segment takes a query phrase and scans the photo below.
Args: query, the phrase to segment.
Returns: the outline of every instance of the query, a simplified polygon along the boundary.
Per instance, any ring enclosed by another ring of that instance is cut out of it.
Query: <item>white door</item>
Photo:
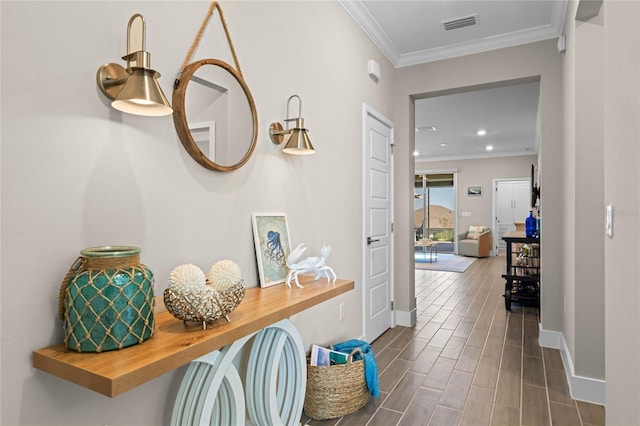
[[[530,205],[530,179],[524,180],[497,181],[495,187],[495,215],[496,223],[494,227],[496,231],[494,235],[494,246],[499,252],[504,252],[505,248],[505,243],[502,239],[504,233],[515,229],[515,222],[524,222],[529,213]]]
[[[494,246],[501,254],[505,249],[505,243],[502,239],[502,236],[507,232],[516,228],[513,222],[513,201],[511,195],[512,191],[511,182],[497,182],[495,193],[495,206],[496,213],[495,217],[496,221],[494,237]]]
[[[514,208],[513,212],[514,216],[514,221],[524,222],[529,215],[531,200],[531,184],[529,179],[527,180],[514,182],[513,187],[513,192]]]
[[[363,109],[364,177],[364,250],[363,293],[364,339],[370,343],[392,326],[392,297],[393,293],[392,276],[392,224],[393,218],[392,201],[393,175],[392,170],[393,124],[365,105]]]

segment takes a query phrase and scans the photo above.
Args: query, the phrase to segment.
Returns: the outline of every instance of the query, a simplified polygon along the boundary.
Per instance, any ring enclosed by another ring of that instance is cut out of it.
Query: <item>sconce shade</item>
[[[305,155],[314,154],[315,150],[310,141],[307,134],[307,129],[301,128],[294,128],[283,150],[284,153],[296,155]]]
[[[314,154],[315,150],[309,139],[307,134],[308,130],[304,126],[304,120],[301,116],[302,102],[298,95],[292,95],[287,102],[287,113],[284,121],[287,123],[287,129],[284,130],[281,124],[277,122],[271,123],[269,130],[269,134],[272,142],[277,145],[285,143],[285,147],[281,150],[285,153],[295,155],[305,155]],[[289,118],[289,104],[293,98],[297,98],[299,105],[298,118]],[[288,122],[296,121],[292,129],[288,129]]]
[[[122,58],[127,61],[127,69],[115,63],[105,64],[98,69],[97,78],[97,84],[104,95],[113,100],[111,104],[113,108],[131,114],[146,116],[163,116],[172,114],[173,111],[157,80],[161,75],[150,68],[150,54],[145,50],[146,24],[143,15],[135,14],[130,18],[127,30],[127,55]],[[135,46],[132,35],[134,25],[140,33],[136,40],[140,44]]]
[[[173,112],[168,101],[158,83],[157,79],[161,75],[154,70],[142,68],[133,68],[127,71],[131,73],[122,88],[111,105],[116,109],[131,114],[149,116],[163,116],[171,114]]]

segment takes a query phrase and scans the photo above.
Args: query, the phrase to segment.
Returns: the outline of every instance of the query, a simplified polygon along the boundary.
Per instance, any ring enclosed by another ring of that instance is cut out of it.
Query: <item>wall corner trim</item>
[[[410,311],[402,311],[396,310],[395,313],[396,325],[404,326],[407,327],[411,327],[415,325],[417,320],[417,311],[415,308]]]
[[[558,349],[560,351],[567,381],[572,399],[603,405],[605,405],[605,382],[604,380],[575,375],[574,366],[566,341],[562,332],[543,329],[541,323],[539,326],[539,345],[544,348]]]

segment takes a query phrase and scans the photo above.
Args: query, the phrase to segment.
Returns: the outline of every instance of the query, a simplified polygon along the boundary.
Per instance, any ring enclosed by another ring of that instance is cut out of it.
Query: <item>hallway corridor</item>
[[[389,330],[373,343],[379,370],[381,395],[378,399],[371,398],[367,406],[357,412],[339,419],[306,422],[310,425],[370,426],[413,425],[604,425],[604,410],[602,406],[571,400],[559,351],[538,347],[537,310],[514,305],[510,313],[505,311],[503,298],[504,280],[500,277],[504,269],[504,256],[476,260],[464,273],[416,270],[417,325],[410,328],[399,326]]]

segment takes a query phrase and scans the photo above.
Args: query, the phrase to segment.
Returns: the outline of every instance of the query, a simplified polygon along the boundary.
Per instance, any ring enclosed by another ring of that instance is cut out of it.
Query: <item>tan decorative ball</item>
[[[175,290],[196,291],[204,289],[206,284],[206,277],[203,271],[198,266],[191,264],[183,264],[173,269],[169,278],[169,287]]]
[[[234,262],[230,260],[220,260],[211,267],[207,275],[208,284],[215,290],[222,291],[230,287],[239,283],[242,279],[242,273],[240,267]]]

